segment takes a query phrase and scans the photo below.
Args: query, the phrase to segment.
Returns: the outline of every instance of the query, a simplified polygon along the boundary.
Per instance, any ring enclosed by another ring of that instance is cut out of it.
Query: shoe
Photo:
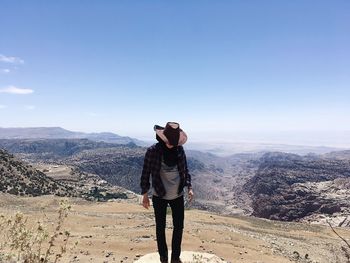
[[[180,258],[178,259],[171,259],[171,263],[183,263]]]
[[[164,257],[160,257],[160,262],[163,263],[168,263],[168,258]]]

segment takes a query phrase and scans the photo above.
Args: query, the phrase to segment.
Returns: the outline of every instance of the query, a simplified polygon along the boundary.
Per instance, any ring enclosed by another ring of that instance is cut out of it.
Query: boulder
[[[182,251],[181,254],[181,260],[185,263],[199,262],[204,263],[228,263],[217,256],[213,254],[199,252],[191,251]],[[151,253],[143,256],[138,259],[138,260],[134,261],[134,263],[159,263],[159,254],[157,253]],[[169,254],[170,256],[171,252],[170,250]]]

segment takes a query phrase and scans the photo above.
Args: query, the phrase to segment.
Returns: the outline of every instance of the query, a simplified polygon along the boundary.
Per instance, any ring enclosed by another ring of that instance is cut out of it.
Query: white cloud
[[[6,105],[1,105],[0,103],[0,109],[3,109],[7,107]]]
[[[36,107],[37,106],[31,105],[26,105],[25,108],[27,110],[34,110]]]
[[[96,117],[99,115],[93,112],[92,112],[87,114],[91,117]]]
[[[0,73],[6,74],[10,73],[11,70],[9,69],[0,69]]]
[[[13,64],[24,64],[24,60],[18,57],[7,56],[0,54],[0,62],[8,63]]]
[[[14,86],[10,86],[0,89],[0,93],[4,93],[15,94],[23,95],[30,94],[34,92],[35,91],[31,89],[19,88],[18,88]]]

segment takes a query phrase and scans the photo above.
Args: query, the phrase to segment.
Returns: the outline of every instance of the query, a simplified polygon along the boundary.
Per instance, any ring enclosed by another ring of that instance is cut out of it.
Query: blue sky
[[[279,1],[62,1],[5,1],[0,1],[0,127],[57,126],[72,130],[89,132],[106,131],[142,138],[153,136],[153,124],[164,124],[169,120],[179,122],[193,140],[203,140],[233,138],[232,134],[249,132],[251,134],[287,131],[307,132],[314,131],[337,133],[350,130],[350,7],[350,1]]]

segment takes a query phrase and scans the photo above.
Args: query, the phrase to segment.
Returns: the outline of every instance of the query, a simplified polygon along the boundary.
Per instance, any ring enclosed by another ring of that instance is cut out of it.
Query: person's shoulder
[[[184,146],[178,146],[178,151],[182,153],[185,153],[185,151],[183,147]]]
[[[155,152],[159,150],[159,146],[158,143],[156,143],[152,145],[147,148],[147,152]]]

